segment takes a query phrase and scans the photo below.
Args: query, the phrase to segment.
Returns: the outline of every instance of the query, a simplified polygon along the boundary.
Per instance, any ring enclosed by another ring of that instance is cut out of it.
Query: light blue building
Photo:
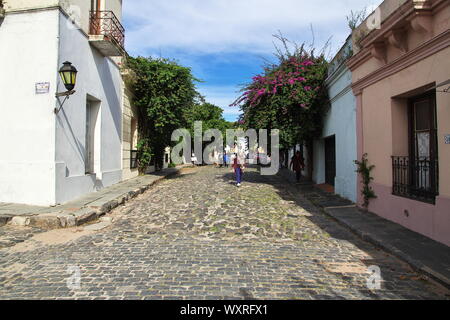
[[[334,186],[335,193],[356,203],[357,193],[357,178],[356,167],[353,161],[357,159],[356,100],[351,89],[352,80],[352,76],[350,71],[345,64],[348,58],[352,56],[352,42],[350,36],[344,45],[333,59],[330,64],[327,83],[331,107],[324,119],[324,125],[322,136],[314,141],[313,174],[312,180],[318,184],[328,184]]]

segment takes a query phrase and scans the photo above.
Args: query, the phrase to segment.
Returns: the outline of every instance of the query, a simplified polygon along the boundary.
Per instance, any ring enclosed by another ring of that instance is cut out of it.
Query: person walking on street
[[[195,153],[192,153],[191,159],[192,165],[196,166],[197,164],[197,160],[198,162],[196,155],[195,157]]]
[[[240,187],[241,186],[243,171],[245,167],[244,164],[243,157],[239,157],[238,155],[235,155],[233,161],[232,167],[235,173],[236,179],[237,187]]]
[[[223,165],[228,168],[228,155],[226,151],[223,153]]]
[[[224,155],[223,157],[223,152],[219,151],[221,152],[218,152],[218,161],[217,159],[219,167],[220,168],[222,168],[224,164],[223,161]]]
[[[299,182],[301,177],[301,172],[304,168],[305,166],[303,157],[300,151],[297,151],[291,160],[290,167],[291,168],[296,172],[296,181]]]

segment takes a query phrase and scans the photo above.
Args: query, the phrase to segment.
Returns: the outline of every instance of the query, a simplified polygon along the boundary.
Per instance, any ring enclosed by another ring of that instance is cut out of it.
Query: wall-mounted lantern
[[[67,62],[64,62],[62,67],[60,68],[59,73],[64,84],[64,85],[68,91],[69,92],[73,90],[75,86],[76,82],[76,77],[78,72],[76,68],[73,66],[71,62],[65,61]]]
[[[62,108],[65,102],[70,96],[71,95],[75,93],[74,89],[76,84],[77,74],[78,73],[77,69],[73,66],[71,62],[66,61],[62,64],[64,65],[59,69],[59,74],[65,87],[67,90],[66,92],[56,93],[56,97],[58,98],[64,96],[65,98],[61,104],[60,108],[59,109],[55,108],[55,113],[57,114]]]

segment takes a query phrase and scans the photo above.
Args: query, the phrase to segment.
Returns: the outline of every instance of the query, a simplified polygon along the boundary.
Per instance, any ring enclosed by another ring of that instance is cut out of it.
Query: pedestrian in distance
[[[223,164],[227,169],[228,167],[228,156],[227,152],[224,152],[223,155]]]
[[[224,163],[223,162],[223,154],[222,152],[218,152],[218,161],[217,159],[219,166],[219,168],[222,168]]]
[[[243,173],[245,168],[245,162],[244,157],[241,157],[236,154],[234,155],[232,162],[232,167],[235,174],[236,180],[236,186],[239,187],[241,186]]]
[[[192,165],[196,166],[198,161],[196,155],[195,157],[195,153],[192,153],[191,158]]]
[[[213,163],[215,168],[218,168],[219,166],[219,154],[215,149],[212,154]]]
[[[299,182],[301,177],[301,172],[304,168],[305,166],[303,157],[300,151],[297,151],[291,160],[290,167],[288,168],[292,168],[294,172],[295,170],[296,176],[296,181]]]

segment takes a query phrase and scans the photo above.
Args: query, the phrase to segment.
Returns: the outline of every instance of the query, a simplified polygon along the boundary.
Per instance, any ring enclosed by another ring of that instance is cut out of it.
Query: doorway
[[[325,182],[330,185],[335,186],[336,168],[336,143],[335,136],[331,136],[333,137],[326,138],[325,141]]]
[[[91,174],[98,173],[99,161],[100,153],[99,155],[100,145],[100,131],[99,118],[100,102],[88,97],[86,101],[86,114],[85,149],[85,174]]]

